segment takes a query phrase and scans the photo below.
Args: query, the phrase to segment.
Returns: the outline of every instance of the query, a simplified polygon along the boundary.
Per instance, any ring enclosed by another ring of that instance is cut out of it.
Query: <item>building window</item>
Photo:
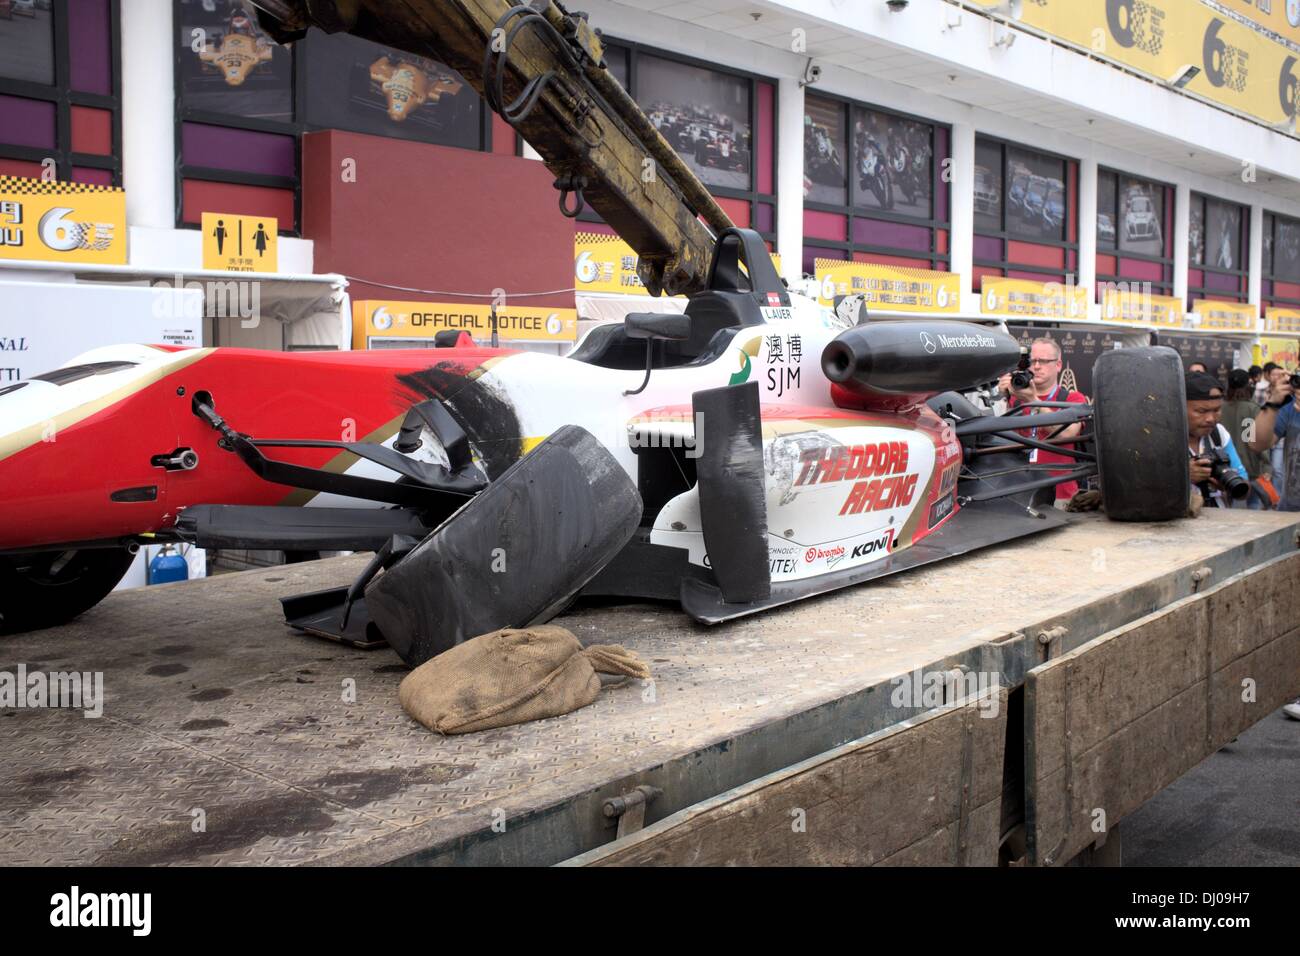
[[[3,3],[10,16],[0,18],[0,175],[82,182],[102,186],[121,186],[121,146],[119,0],[35,0],[29,3]]]
[[[1151,292],[1168,295],[1173,292],[1173,225],[1175,190],[1172,186],[1138,178],[1103,168],[1098,174],[1097,245],[1096,267],[1098,284],[1095,297],[1100,302],[1103,286],[1112,283],[1151,283]]]
[[[949,187],[941,175],[950,151],[950,129],[927,121],[826,96],[808,94],[805,99],[804,136],[804,273],[813,274],[818,257],[946,271],[949,263]]]
[[[301,134],[318,129],[336,129],[476,150],[491,149],[493,129],[515,149],[513,130],[495,123],[476,91],[453,71],[439,63],[346,34],[328,35],[314,29],[290,48],[275,44],[258,26],[254,10],[247,0],[175,0],[178,145],[178,226],[197,226],[204,211],[277,217],[282,235],[298,235],[301,222]]]
[[[328,35],[313,29],[303,44],[308,76],[305,93],[305,121],[309,129],[334,129],[476,150],[486,149],[485,116],[492,115],[473,87],[454,71],[434,60],[405,53],[347,34]]]
[[[1264,218],[1262,297],[1266,306],[1300,309],[1300,220],[1266,212]]]
[[[773,247],[776,236],[775,176],[776,84],[757,76],[675,56],[621,40],[606,44],[606,65],[738,227],[754,228]],[[600,216],[588,208],[578,218],[585,223],[601,224]],[[600,224],[593,231],[613,231]]]
[[[300,214],[298,93],[296,51],[276,44],[259,28],[251,6],[237,0],[176,0],[174,27],[179,161],[177,171],[177,226],[198,226],[205,211],[277,218],[282,235],[297,235]]]
[[[974,289],[980,291],[984,276],[1001,276],[1039,281],[1076,282],[1078,269],[1078,161],[1036,151],[981,135],[976,142],[974,241]]]
[[[1248,298],[1248,263],[1245,255],[1249,247],[1249,211],[1247,207],[1193,192],[1191,198],[1189,236],[1189,309],[1194,299],[1246,302]]]

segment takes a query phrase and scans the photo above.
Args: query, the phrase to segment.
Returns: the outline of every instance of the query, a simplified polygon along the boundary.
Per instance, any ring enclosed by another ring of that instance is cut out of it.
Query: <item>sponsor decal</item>
[[[894,530],[890,529],[881,535],[860,543],[854,547],[850,555],[850,560],[857,560],[880,552],[889,553],[894,547]]]
[[[772,576],[795,573],[798,568],[798,560],[794,558],[778,558],[769,560],[769,569]]]
[[[728,385],[744,384],[748,381],[752,373],[752,360],[758,357],[763,341],[763,337],[757,336],[738,348],[739,356],[739,369],[729,377]]]
[[[775,397],[781,397],[788,391],[801,387],[802,337],[797,335],[769,335],[764,337],[767,369],[765,387],[769,393],[774,393]]]
[[[955,500],[953,494],[948,494],[935,503],[931,508],[929,512],[929,516],[928,527],[932,529],[952,513],[954,509]]]
[[[834,567],[845,558],[847,551],[843,545],[836,545],[830,548],[810,547],[805,553],[804,560],[806,564],[812,564],[818,561],[824,561],[829,569]]]
[[[900,441],[845,447],[837,446],[823,450],[815,448],[804,451],[801,456],[802,468],[793,485],[797,486],[846,481],[856,481],[839,513],[843,515],[886,510],[911,505],[920,475],[907,473],[909,457],[908,443]]]
[[[938,346],[947,349],[992,349],[996,347],[998,341],[992,336],[979,333],[969,333],[958,335],[947,335],[940,333],[932,339],[929,333],[922,332],[922,341],[928,353],[934,352],[933,341],[937,339]]]
[[[767,295],[768,306],[774,308],[781,307],[782,305],[780,294],[775,292],[769,292]]]
[[[879,511],[909,506],[914,499],[919,476],[915,474],[887,477],[883,479],[859,482],[854,485],[839,513],[840,515]]]
[[[959,462],[945,468],[941,477],[938,493],[940,497],[949,494],[955,490],[959,476],[961,463]]]
[[[796,574],[800,567],[800,555],[805,551],[802,546],[792,543],[776,545],[769,545],[769,571],[772,576]]]
[[[907,471],[909,459],[908,443],[901,441],[845,447],[813,448],[803,451],[800,457],[802,468],[794,484],[803,485],[853,480],[863,477],[903,473]]]

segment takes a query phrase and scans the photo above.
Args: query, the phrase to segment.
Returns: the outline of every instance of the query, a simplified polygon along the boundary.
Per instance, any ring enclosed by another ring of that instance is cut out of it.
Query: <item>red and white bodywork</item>
[[[820,362],[824,346],[842,330],[827,312],[811,307],[786,318],[739,330],[722,354],[702,363],[654,371],[645,390],[632,396],[645,372],[598,367],[566,358],[500,349],[462,348],[330,353],[278,353],[232,349],[177,350],[144,346],[109,347],[80,357],[67,367],[97,366],[96,374],[71,374],[65,384],[33,380],[0,393],[0,551],[39,550],[167,532],[185,507],[203,504],[383,507],[374,503],[270,484],[217,444],[220,436],[193,412],[194,397],[203,393],[232,427],[257,439],[308,439],[392,443],[409,408],[434,397],[448,405],[468,434],[475,458],[490,480],[562,425],[579,425],[594,434],[636,482],[639,446],[677,444],[689,458],[695,437],[690,398],[697,391],[751,381],[758,384],[761,406],[771,578],[774,582],[793,581],[878,561],[920,540],[955,514],[960,443],[923,401],[896,402],[889,411],[838,407],[851,402],[825,379]],[[651,542],[686,550],[692,564],[708,567],[695,488],[670,498],[653,519]],[[335,448],[282,448],[277,459],[340,473],[393,479],[388,469]],[[153,462],[184,448],[198,454],[192,470],[168,470]],[[413,456],[437,464],[438,443],[427,441]]]

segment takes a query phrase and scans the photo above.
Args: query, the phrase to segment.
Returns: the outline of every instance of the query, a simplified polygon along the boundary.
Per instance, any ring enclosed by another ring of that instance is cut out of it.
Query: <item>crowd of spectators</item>
[[[1300,511],[1300,419],[1295,410],[1293,375],[1272,361],[1266,365],[1227,371],[1226,381],[1208,373],[1200,362],[1187,366],[1188,445],[1193,486],[1201,491],[1207,505],[1221,507],[1236,506],[1259,510]],[[1249,494],[1237,502],[1224,493],[1224,484],[1208,472],[1206,454],[1211,446],[1223,448],[1234,468],[1249,484]]]
[[[1296,410],[1295,393],[1300,377],[1274,363],[1242,369],[1220,370],[1224,378],[1211,374],[1203,363],[1193,362],[1185,366],[1190,488],[1189,499],[1199,498],[1202,507],[1300,511],[1300,413]],[[1058,380],[1063,368],[1061,346],[1049,337],[1034,340],[1030,350],[1032,384],[1020,390],[1012,386],[1009,374],[999,384],[1010,408],[1037,402],[1088,401],[1082,394],[1063,387]],[[1063,506],[1077,491],[1076,483],[1058,485],[1058,506]],[[1035,451],[1035,460],[1071,463],[1071,458]],[[1300,721],[1300,700],[1282,708],[1287,716]],[[1055,433],[1062,438],[1075,437],[1078,425],[1069,433]]]

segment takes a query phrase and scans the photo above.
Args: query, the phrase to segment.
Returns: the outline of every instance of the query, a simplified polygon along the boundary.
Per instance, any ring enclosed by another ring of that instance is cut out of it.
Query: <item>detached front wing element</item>
[[[471,637],[506,627],[523,627],[546,621],[555,614],[626,545],[636,530],[644,507],[638,491],[618,462],[589,432],[577,426],[566,426],[553,434],[423,540],[412,552],[369,584],[364,597],[371,618],[389,644],[413,667]]]
[[[758,386],[753,382],[696,392],[692,397],[696,421],[701,423],[702,433],[696,436],[700,453],[697,468],[702,530],[712,570],[725,602],[743,603],[767,600],[771,590],[769,567],[765,482]]]

